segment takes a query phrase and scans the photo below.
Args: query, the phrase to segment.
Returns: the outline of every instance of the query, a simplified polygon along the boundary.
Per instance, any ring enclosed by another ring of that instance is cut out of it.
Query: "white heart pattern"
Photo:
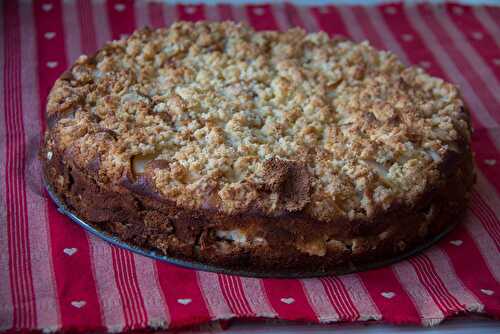
[[[490,166],[492,166],[496,165],[496,160],[492,159],[486,159],[484,160],[485,164],[486,164]]]
[[[197,8],[194,6],[186,6],[185,8],[185,12],[190,15],[194,14],[195,12],[196,14]]]
[[[57,67],[58,63],[57,61],[50,61],[46,63],[47,67],[52,68],[53,68]]]
[[[479,32],[473,32],[472,35],[474,39],[478,40],[482,40],[484,36],[483,33]]]
[[[192,302],[192,299],[188,298],[179,298],[181,299],[177,299],[177,301],[178,303],[183,305],[187,305]]]
[[[125,5],[120,3],[116,4],[115,3],[114,9],[119,12],[123,12],[125,9]]]
[[[463,244],[463,241],[461,240],[453,240],[449,242],[451,243],[450,244],[454,245],[455,246],[459,246]]]
[[[45,38],[49,40],[54,38],[56,34],[54,33],[56,32],[46,32],[44,35]]]
[[[62,251],[69,256],[71,256],[77,252],[77,248],[66,248]]]
[[[490,296],[494,294],[494,291],[487,289],[480,289],[481,292],[486,295]]]
[[[431,67],[431,63],[427,61],[423,61],[419,63],[420,66],[427,69]]]
[[[386,13],[393,15],[397,13],[397,9],[396,8],[391,6],[392,7],[387,7],[385,10]]]
[[[78,301],[73,301],[72,300],[71,305],[77,308],[81,308],[86,305],[86,302],[82,300]]]
[[[260,16],[265,14],[265,9],[260,7],[257,7],[253,8],[253,10],[254,14]]]
[[[395,293],[391,291],[386,291],[388,292],[382,292],[381,294],[384,298],[388,299],[392,299],[396,294]]]
[[[462,15],[464,12],[463,8],[456,6],[452,8],[452,10],[454,14],[458,15]]]
[[[294,298],[289,297],[287,298],[281,298],[280,301],[284,303],[289,305],[295,302]]]
[[[49,12],[51,9],[52,11],[53,5],[50,3],[46,3],[42,5],[42,10],[46,12]]]
[[[410,34],[403,34],[402,37],[403,41],[408,42],[412,41],[413,40],[413,36]]]

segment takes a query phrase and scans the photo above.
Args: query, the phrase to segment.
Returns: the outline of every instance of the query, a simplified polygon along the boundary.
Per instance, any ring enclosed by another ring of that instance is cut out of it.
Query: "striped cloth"
[[[233,6],[169,5],[156,2],[119,0],[77,1],[46,0],[34,1],[1,1],[0,13],[0,330],[98,330],[121,331],[148,327],[175,328],[200,324],[213,320],[262,317],[312,322],[363,321],[367,320],[432,325],[456,314],[478,313],[494,317],[500,317],[500,37],[500,8],[466,6],[457,4],[405,6],[398,4],[387,4],[374,7],[349,6],[299,7],[290,4]],[[465,99],[471,109],[474,128],[473,142],[478,170],[478,178],[467,220],[435,247],[418,256],[391,266],[362,273],[317,279],[289,280],[244,278],[184,269],[158,262],[114,247],[88,234],[59,213],[42,188],[39,163],[35,156],[45,126],[44,113],[47,94],[56,78],[82,53],[90,54],[107,41],[131,33],[135,28],[146,25],[157,27],[168,25],[177,20],[204,20],[244,20],[257,29],[285,29],[292,26],[300,26],[310,31],[323,30],[332,35],[341,34],[359,41],[367,39],[377,47],[394,51],[408,64],[419,64],[433,74],[460,85]]]

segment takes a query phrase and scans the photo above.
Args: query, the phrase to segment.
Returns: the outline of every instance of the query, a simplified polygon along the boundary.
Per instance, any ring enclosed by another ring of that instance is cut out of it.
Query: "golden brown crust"
[[[155,231],[170,230],[174,236],[167,240],[144,243],[149,247],[201,258],[224,251],[226,255],[250,252],[248,248],[266,250],[284,243],[300,254],[325,259],[342,254],[369,254],[365,244],[377,245],[383,241],[373,238],[381,233],[399,235],[385,240],[415,241],[421,225],[432,226],[435,220],[426,221],[419,210],[431,206],[447,212],[449,205],[444,203],[432,204],[460,173],[467,181],[454,201],[465,205],[473,176],[470,151],[470,121],[456,87],[426,74],[421,68],[404,67],[392,53],[374,50],[369,44],[332,39],[323,33],[307,35],[297,28],[286,32],[255,32],[247,27],[230,23],[181,23],[167,29],[138,31],[127,39],[111,42],[91,58],[83,56],[54,85],[48,100],[47,114],[51,124],[44,149],[47,179],[78,213],[122,236],[128,219],[141,228],[130,234],[138,239],[138,231],[164,217],[176,226],[163,226]],[[78,199],[77,190],[92,197],[110,197],[113,209],[92,210],[94,199]],[[284,260],[286,252],[277,251],[276,259]],[[410,226],[401,226],[401,218],[414,223]],[[161,210],[152,211],[147,205],[160,206]],[[116,196],[127,198],[122,206]],[[132,206],[142,213],[131,213]]]

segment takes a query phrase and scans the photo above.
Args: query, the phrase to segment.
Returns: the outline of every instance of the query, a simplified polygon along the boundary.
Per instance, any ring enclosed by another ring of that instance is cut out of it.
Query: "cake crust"
[[[41,153],[46,180],[72,211],[93,225],[139,247],[157,250],[171,256],[228,268],[259,272],[328,272],[336,267],[382,260],[413,248],[462,218],[474,180],[469,117],[456,87],[413,67],[405,67],[392,53],[375,50],[365,42],[360,44],[294,29],[284,32],[255,32],[246,26],[230,23],[178,23],[166,29],[137,31],[127,39],[109,43],[92,57],[82,56],[54,85],[47,103],[49,126]]]

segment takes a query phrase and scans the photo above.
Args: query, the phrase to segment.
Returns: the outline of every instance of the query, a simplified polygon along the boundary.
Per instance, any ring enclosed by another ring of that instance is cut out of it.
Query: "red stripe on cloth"
[[[413,265],[420,280],[430,293],[435,302],[441,309],[445,315],[451,315],[464,310],[463,306],[459,304],[457,300],[450,293],[437,274],[430,260],[424,255],[420,255],[415,257],[410,258],[409,262]]]
[[[373,46],[380,49],[386,49],[386,44],[382,41],[380,36],[377,31],[373,25],[371,20],[364,9],[364,7],[358,6],[352,6],[350,8],[354,14],[356,18],[358,23],[362,29],[364,34]]]
[[[194,5],[187,5],[177,4],[176,7],[178,15],[179,20],[189,21],[194,22],[204,20],[206,19],[204,11],[204,7],[202,4]]]
[[[328,277],[326,278],[321,278],[320,280],[324,287],[328,297],[331,303],[336,310],[340,317],[339,321],[354,321],[358,319],[359,315],[342,283],[338,278],[334,277]]]
[[[470,223],[464,225],[471,236],[476,246],[480,252],[490,272],[497,281],[498,283],[500,280],[500,268],[497,263],[500,263],[500,254],[496,248],[497,248],[493,241],[487,232],[484,227],[477,219],[473,214],[470,218]]]
[[[304,22],[303,22],[297,9],[294,5],[288,2],[284,3],[284,8],[286,16],[291,27],[298,27],[305,28]]]
[[[112,253],[113,265],[115,272],[115,277],[119,291],[126,323],[124,329],[125,330],[130,330],[144,327],[147,322],[147,318],[144,305],[141,294],[137,287],[137,278],[135,274],[135,269],[132,258],[132,254],[127,251],[112,247]]]
[[[381,6],[379,9],[387,24],[391,31],[398,31],[395,37],[403,48],[410,62],[423,66],[430,74],[445,78],[451,81],[462,75],[457,72],[459,68],[449,67],[453,65],[446,57],[446,63],[439,61],[435,56],[436,50],[431,51],[424,41],[424,37],[421,33],[414,29],[401,5],[393,4],[391,5]],[[480,168],[490,179],[495,186],[500,190],[500,174],[495,172],[492,168],[483,162],[489,159],[500,159],[497,149],[492,141],[489,137],[490,135],[487,130],[481,128],[480,118],[484,118],[479,115],[480,111],[475,108],[470,108],[473,123],[476,130],[473,134],[472,146],[476,154],[476,159]],[[477,82],[475,85],[465,80],[462,85],[465,89],[462,91],[465,99],[469,106],[477,106],[483,108],[487,108],[473,91],[472,85],[477,90],[482,90]],[[404,35],[412,36],[411,41],[403,41]],[[428,40],[431,36],[426,35]]]
[[[250,24],[254,29],[258,31],[265,30],[278,30],[278,24],[275,19],[272,13],[272,9],[271,5],[267,4],[260,4],[258,5],[245,5],[245,11],[248,18]]]
[[[13,308],[14,303],[12,290],[11,271],[9,264],[10,260],[9,256],[0,256],[0,267],[4,270],[0,270],[0,281],[3,282],[0,286],[0,300],[4,301],[6,307],[0,308],[0,317],[2,321],[0,324],[0,331],[9,330],[13,329]],[[1,142],[0,147],[0,219],[5,222],[7,221],[5,186],[6,179],[5,178],[6,147]],[[6,62],[6,55],[4,51],[4,44],[7,38],[7,33],[11,31],[6,30],[4,10],[4,6],[0,4],[0,78],[6,78],[4,73]],[[2,83],[2,87],[0,87],[0,110],[2,114],[0,117],[0,135],[3,140],[6,134],[5,113],[5,104],[6,100],[5,91],[5,83]],[[4,223],[0,225],[0,249],[2,249],[4,255],[8,253],[9,245],[7,224]]]
[[[461,309],[473,312],[483,312],[484,307],[477,298],[463,283],[456,273],[456,271],[450,259],[444,251],[439,247],[433,247],[426,252],[426,257],[433,268],[437,276],[451,296],[457,303],[460,307],[454,311],[457,312],[463,310]]]
[[[324,298],[328,295],[322,282],[318,279],[302,279],[301,282],[303,286],[305,294],[309,303],[314,311],[317,317],[320,322],[335,322],[339,321],[340,317],[330,300],[330,298]]]
[[[277,313],[280,319],[286,320],[303,321],[312,321],[316,322],[319,320],[319,316],[315,313],[308,300],[302,286],[298,280],[294,280],[284,279],[280,280],[276,279],[263,279],[263,282],[267,296],[273,308]]]
[[[52,201],[48,200],[47,207],[50,230],[50,238],[55,276],[60,306],[62,327],[66,328],[102,329],[100,310],[94,279],[92,273],[88,241],[85,233],[82,229],[68,221],[68,219],[60,214]],[[43,7],[44,3],[35,3],[34,10],[37,38],[38,73],[40,94],[40,122],[45,128],[45,113],[46,97],[55,80],[67,67],[65,44],[63,37],[64,33],[62,18],[62,3],[58,1],[51,1],[51,7]],[[54,32],[55,36],[50,39],[45,38],[45,32]],[[71,234],[71,238],[66,237]]]
[[[491,297],[481,292],[481,289],[490,289],[494,287],[498,284],[492,275],[487,266],[482,255],[476,247],[473,240],[467,231],[464,225],[462,223],[444,238],[440,245],[449,257],[457,274],[466,287],[475,294],[484,305],[487,313],[500,311],[500,299]],[[475,222],[469,220],[464,224],[474,224]],[[475,275],[470,275],[470,273],[475,273]]]
[[[222,21],[227,20],[234,21],[234,18],[232,10],[232,6],[228,4],[218,4],[216,5],[219,15],[219,16]]]
[[[119,39],[126,35],[130,35],[134,30],[136,26],[134,11],[134,0],[107,0],[106,5],[107,13],[111,35],[111,39]]]
[[[164,8],[162,3],[150,2],[147,5],[149,20],[153,28],[157,28],[164,27],[165,25]]]
[[[251,309],[255,316],[260,317],[265,317],[272,318],[276,317],[276,313],[270,304],[264,289],[262,280],[255,278],[240,277],[243,292],[246,299]]]
[[[405,11],[402,5],[381,6],[387,24],[390,26],[392,31],[400,31],[394,29],[402,28],[413,37],[413,43],[407,43],[403,45],[407,47],[413,46],[412,51],[407,53],[409,57],[417,57],[421,60],[415,62],[428,70],[433,75],[439,75],[437,68],[439,65],[445,71],[449,81],[455,82],[461,86],[463,95],[473,114],[473,123],[477,129],[479,125],[491,127],[495,125],[495,120],[490,114],[486,104],[480,98],[480,87],[473,87],[473,83],[469,82],[457,65],[451,61],[445,49],[430,29],[419,18],[417,11],[412,9],[412,7]],[[397,22],[397,27],[393,28]]]
[[[484,39],[484,33],[476,31],[467,34],[468,27],[461,25],[462,28],[467,28],[465,34],[461,33],[460,29],[457,28],[448,14],[447,11],[442,10],[441,6],[434,6],[427,11],[433,14],[433,18],[440,26],[461,53],[464,58],[477,73],[480,78],[487,84],[485,87],[492,95],[498,104],[500,104],[500,97],[496,94],[499,89],[500,91],[500,83],[491,66],[488,66],[488,60],[484,58],[473,48],[469,42],[469,39],[476,41]],[[496,50],[498,55],[498,48],[495,48],[495,44],[493,43],[489,50]],[[429,7],[424,7],[422,8],[426,9]]]
[[[494,21],[500,30],[500,7],[496,6],[490,6],[486,5],[484,6],[483,6],[490,15],[494,20]]]
[[[491,116],[498,122],[500,122],[500,113],[491,112],[500,108],[497,97],[490,90],[489,86],[494,83],[486,81],[477,71],[476,67],[471,64],[464,55],[462,49],[454,43],[450,37],[443,28],[439,21],[435,16],[432,9],[426,5],[418,5],[415,10],[409,10],[408,13],[412,13],[415,19],[426,25],[432,32],[442,45],[446,46],[446,53],[457,65],[475,90],[480,99],[488,106]]]
[[[483,59],[498,79],[500,76],[500,64],[496,64],[496,59],[500,59],[500,50],[494,38],[488,29],[486,29],[482,22],[480,22],[474,13],[474,7],[466,6],[462,6],[458,4],[444,4],[450,20],[461,33],[463,38],[466,38],[469,43],[473,46],[476,51]],[[498,29],[496,35],[500,34],[500,29]]]
[[[286,2],[284,6],[284,9],[287,15],[290,26],[297,26],[302,28],[308,32],[317,32],[319,29],[315,20],[312,16],[311,11],[310,13],[309,7],[303,6],[294,6],[293,4]]]
[[[26,164],[25,133],[22,119],[23,115],[22,103],[21,60],[21,42],[19,6],[16,0],[3,3],[5,40],[3,48],[4,52],[4,74],[3,87],[4,91],[5,145],[6,156],[5,171],[5,197],[7,218],[8,252],[13,305],[13,320],[12,327],[16,329],[30,329],[35,327],[37,322],[36,304],[32,278],[29,243],[25,183],[25,168]]]
[[[160,285],[170,312],[170,328],[177,328],[192,325],[200,324],[212,320],[204,300],[202,293],[198,284],[195,271],[186,269],[156,261],[156,266]]]
[[[404,324],[408,323],[415,324],[419,323],[419,314],[412,301],[396,277],[390,267],[386,267],[375,270],[371,270],[359,273],[359,275],[363,281],[370,295],[381,312],[383,316],[383,320],[397,324]]]
[[[326,32],[331,36],[340,35],[345,36],[349,35],[345,25],[339,13],[337,8],[333,6],[329,6],[327,7],[311,7],[310,11],[316,20],[318,25],[320,29]]]
[[[496,245],[498,250],[500,251],[500,221],[492,210],[477,191],[473,191],[472,196],[472,203],[471,210],[476,216],[480,221],[488,232],[488,233],[494,241]]]
[[[239,316],[251,317],[253,313],[245,297],[238,277],[220,274],[218,277],[219,282],[223,295],[231,309],[231,311]]]
[[[474,14],[478,20],[490,34],[493,39],[494,39],[497,46],[500,46],[500,35],[498,32],[500,29],[500,27],[495,21],[484,6],[474,6],[473,8]]]
[[[490,183],[495,187],[497,194],[500,194],[500,174],[498,170],[500,163],[500,153],[497,147],[491,141],[490,137],[500,136],[500,128],[490,131],[483,129],[475,130],[472,137],[472,148],[475,154],[476,165],[485,175]],[[472,109],[471,113],[474,117],[474,112]],[[496,162],[492,165],[490,162],[492,161]]]

